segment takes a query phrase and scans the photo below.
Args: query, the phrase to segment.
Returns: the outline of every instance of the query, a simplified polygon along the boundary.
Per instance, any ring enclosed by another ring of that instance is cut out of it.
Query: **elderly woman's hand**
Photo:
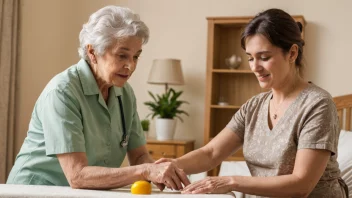
[[[227,193],[232,191],[232,186],[234,185],[234,181],[232,177],[226,176],[222,177],[208,177],[204,179],[191,184],[184,188],[182,192],[184,194],[206,194],[204,193],[220,194]]]
[[[173,163],[171,162],[163,162],[165,163],[155,164],[146,164],[145,163],[146,167],[144,171],[144,177],[148,180],[153,181],[151,182],[156,183],[163,184],[169,188],[179,190],[183,189],[182,183],[185,186],[189,185],[190,183],[189,179],[188,179],[186,174]]]

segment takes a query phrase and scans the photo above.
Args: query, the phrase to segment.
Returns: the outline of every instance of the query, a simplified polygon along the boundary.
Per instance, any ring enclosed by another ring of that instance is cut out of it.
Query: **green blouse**
[[[56,154],[76,152],[85,152],[90,166],[119,167],[124,159],[127,151],[134,149],[145,144],[145,139],[136,108],[136,100],[131,86],[127,83],[122,87],[114,87],[110,88],[108,102],[105,102],[98,88],[97,84],[88,64],[85,60],[81,60],[76,64],[56,76],[49,82],[39,97],[35,105],[32,115],[28,132],[21,149],[16,159],[15,164],[10,173],[7,183],[14,184],[51,185],[65,186],[69,185],[57,158]],[[119,105],[118,96],[121,97],[128,143],[125,148],[120,145],[123,135],[123,128],[121,110]]]

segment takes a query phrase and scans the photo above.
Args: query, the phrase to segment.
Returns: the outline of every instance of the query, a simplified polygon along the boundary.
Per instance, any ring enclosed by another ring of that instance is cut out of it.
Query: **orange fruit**
[[[131,193],[134,194],[151,194],[152,188],[152,187],[151,183],[150,183],[146,181],[136,181],[131,187]]]

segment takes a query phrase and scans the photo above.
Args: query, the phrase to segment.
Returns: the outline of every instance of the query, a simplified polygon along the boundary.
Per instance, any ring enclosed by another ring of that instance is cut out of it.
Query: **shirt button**
[[[109,161],[107,160],[109,159],[105,159],[104,162],[106,165],[107,165]]]

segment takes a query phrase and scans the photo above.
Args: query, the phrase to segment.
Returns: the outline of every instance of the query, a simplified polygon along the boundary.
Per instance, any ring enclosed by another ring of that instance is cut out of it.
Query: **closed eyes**
[[[124,54],[120,54],[117,56],[121,59],[119,60],[126,60],[130,57],[129,56]],[[133,56],[133,60],[137,61],[140,57],[140,55],[136,55],[138,56]]]
[[[260,57],[260,60],[265,61],[267,61],[271,58],[269,57]],[[249,57],[248,60],[250,62],[254,60],[254,58],[253,57]]]

